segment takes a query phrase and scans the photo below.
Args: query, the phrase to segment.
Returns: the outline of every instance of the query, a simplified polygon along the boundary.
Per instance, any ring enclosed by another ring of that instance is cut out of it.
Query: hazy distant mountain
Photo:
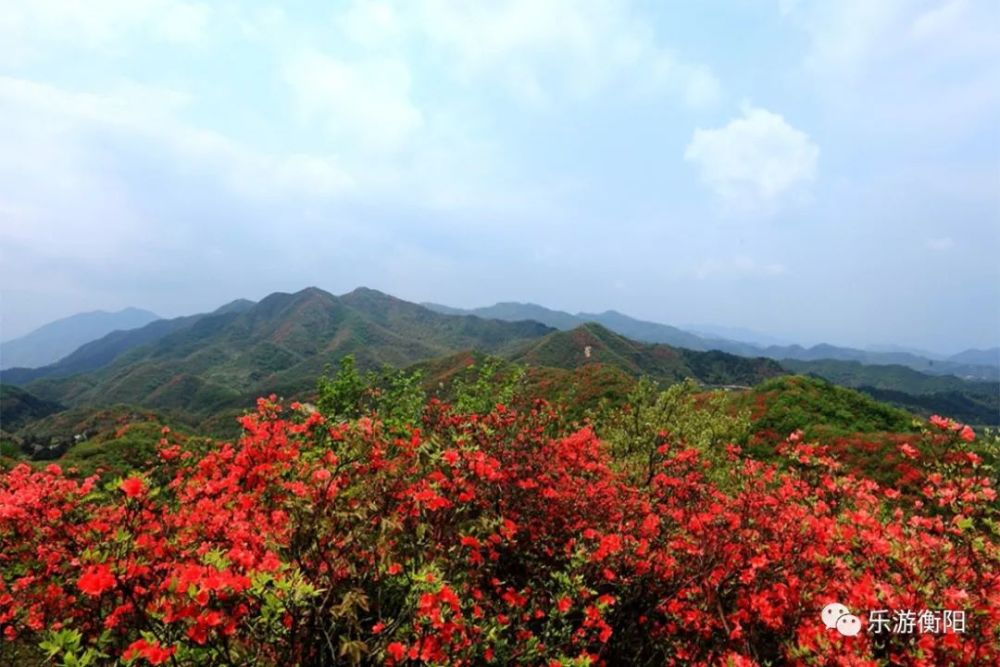
[[[1000,379],[1000,359],[994,360],[993,365],[930,359],[907,352],[875,352],[823,344],[807,348],[796,346],[771,346],[760,351],[764,356],[781,360],[790,359],[802,361],[836,360],[841,361],[854,361],[867,365],[899,365],[930,375],[952,375],[965,379],[995,381]]]
[[[688,349],[702,351],[712,349],[718,349],[710,341],[696,335],[671,326],[639,320],[612,310],[597,314],[589,313],[581,313],[576,316],[585,322],[596,322],[622,335],[639,341],[665,344]]]
[[[688,324],[681,327],[685,330],[694,333],[704,338],[717,339],[728,341],[738,341],[752,344],[759,347],[790,345],[792,341],[776,336],[740,327],[731,327],[708,324]]]
[[[97,311],[77,314],[51,322],[25,335],[0,344],[0,369],[19,367],[35,368],[53,363],[71,353],[82,345],[117,330],[125,331],[137,328],[159,319],[157,315],[149,311],[136,308],[127,308],[117,312]]]
[[[598,314],[590,313],[579,313],[575,315],[562,311],[553,310],[532,303],[501,302],[492,306],[472,309],[461,309],[430,303],[422,304],[426,307],[439,312],[451,314],[468,314],[507,321],[533,320],[564,331],[576,328],[588,322],[596,322],[620,334],[640,341],[667,344],[694,350],[705,350],[712,349],[711,342],[698,336],[671,326],[636,319],[612,310]]]
[[[948,361],[954,363],[993,366],[1000,366],[1000,346],[986,349],[969,349],[949,357]]]
[[[1000,401],[1000,383],[983,381],[977,382],[962,379],[952,375],[928,375],[901,365],[868,365],[855,361],[847,361],[826,359],[813,361],[781,360],[782,366],[798,374],[818,376],[840,385],[852,387],[871,387],[890,390],[901,390],[911,394],[930,394],[949,391],[963,391],[984,396],[993,396]]]
[[[905,353],[933,360],[945,360],[948,356],[937,353],[917,348],[892,344],[881,344],[877,345],[869,345],[864,348],[866,351],[880,353]]]
[[[566,312],[549,309],[532,303],[502,302],[492,306],[470,309],[460,309],[433,303],[424,303],[420,305],[440,313],[454,315],[473,315],[484,318],[512,321],[532,320],[560,330],[569,330],[585,322],[578,317]]]
[[[703,335],[668,325],[640,320],[612,311],[597,314],[579,313],[575,315],[528,303],[499,303],[493,306],[466,310],[433,304],[423,304],[439,312],[470,314],[509,321],[535,320],[562,330],[567,330],[589,321],[600,323],[613,331],[638,341],[660,343],[701,351],[716,350],[746,357],[765,357],[777,360],[815,361],[829,359],[843,361],[853,361],[869,365],[901,365],[929,375],[952,375],[965,379],[992,381],[1000,380],[1000,353],[996,350],[971,350],[951,358],[921,356],[909,350],[887,346],[882,350],[866,350],[823,344],[808,347],[792,344],[764,344],[767,335],[734,328],[701,326],[702,333],[719,335]],[[735,339],[720,334],[727,332],[737,335],[742,331],[750,337]]]
[[[232,302],[221,307],[212,313],[200,314],[169,319],[158,319],[142,327],[125,331],[114,331],[98,339],[85,344],[53,364],[36,368],[25,368],[17,367],[5,369],[1,376],[4,383],[23,385],[33,381],[45,378],[53,379],[66,377],[98,369],[108,365],[132,349],[155,342],[173,333],[190,327],[203,318],[213,315],[219,315],[243,312],[253,306],[253,302],[241,299]]]

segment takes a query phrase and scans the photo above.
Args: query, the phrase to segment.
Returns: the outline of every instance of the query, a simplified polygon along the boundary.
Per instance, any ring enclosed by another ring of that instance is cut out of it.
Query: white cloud
[[[798,2],[784,8],[784,13],[800,24],[811,37],[810,51],[807,57],[807,65],[814,72],[820,72],[828,75],[836,71],[840,76],[851,77],[863,66],[864,62],[880,50],[892,48],[896,41],[892,37],[891,32],[903,0],[883,0],[876,2],[869,0],[842,0],[836,3]]]
[[[762,263],[749,257],[741,255],[725,259],[709,259],[703,262],[695,271],[696,277],[703,280],[714,277],[732,277],[736,276],[751,277],[761,277],[778,276],[787,273],[787,268],[781,263]]]
[[[462,78],[470,83],[484,77],[495,80],[524,102],[541,105],[564,95],[577,99],[591,97],[620,82],[632,90],[664,90],[694,108],[716,103],[721,87],[708,66],[685,62],[659,43],[646,22],[633,15],[627,4],[609,0],[510,0],[500,3],[458,3],[442,0],[420,3],[412,21],[420,33],[432,44],[443,50]]]
[[[157,23],[159,32],[165,40],[178,43],[188,43],[200,41],[205,35],[210,16],[210,11],[207,5],[188,3],[174,3],[165,8]]]
[[[320,120],[331,136],[341,142],[384,151],[399,149],[424,123],[423,115],[410,96],[411,76],[406,62],[396,58],[372,59],[348,63],[314,51],[305,51],[285,65],[284,77],[294,93],[299,109],[307,118]]]
[[[290,193],[323,196],[338,195],[353,188],[353,180],[335,157],[323,155],[265,153],[236,142],[217,132],[191,126],[179,120],[180,112],[193,102],[189,95],[173,89],[132,84],[124,84],[100,93],[70,91],[46,84],[10,77],[0,77],[0,112],[7,118],[29,118],[36,124],[62,132],[69,146],[94,129],[123,133],[152,143],[183,160],[192,160],[194,166],[208,167],[232,188],[255,197],[279,196]]]
[[[201,40],[205,35],[211,13],[207,4],[177,0],[91,0],[84,2],[65,0],[32,0],[28,2],[7,3],[0,15],[0,43],[5,44],[0,54],[0,63],[19,63],[52,56],[54,50],[63,55],[66,49],[79,48],[119,54],[127,52],[126,45],[142,44],[150,39],[167,42],[186,43]]]
[[[814,75],[847,79],[877,75],[871,68],[873,64],[896,60],[901,64],[912,64],[915,59],[944,64],[973,52],[997,54],[998,48],[993,32],[998,18],[997,5],[987,0],[936,0],[928,2],[910,2],[906,0],[843,0],[833,3],[816,0],[778,0],[781,13],[808,34],[810,38],[806,63]]]
[[[716,129],[696,129],[684,155],[684,159],[697,165],[702,181],[731,208],[738,210],[771,210],[781,198],[814,178],[819,154],[819,149],[806,133],[793,127],[780,114],[743,104],[743,115]]]
[[[940,252],[949,250],[955,246],[954,240],[950,237],[941,237],[937,238],[933,238],[925,240],[925,247],[930,250]]]
[[[130,236],[126,229],[116,230],[116,225],[132,226],[135,221],[123,183],[108,168],[106,151],[94,151],[93,138],[112,144],[123,139],[155,152],[162,164],[175,160],[187,173],[200,172],[241,196],[259,200],[292,196],[335,197],[351,190],[355,182],[335,158],[319,154],[268,154],[246,146],[215,132],[187,125],[178,118],[192,100],[180,91],[147,86],[123,85],[98,93],[73,91],[13,77],[0,77],[0,142],[7,148],[0,157],[0,174],[6,174],[4,186],[0,190],[0,203],[19,214],[2,231],[12,239],[34,228],[62,242],[89,244],[97,236],[53,234],[51,227],[30,223],[60,201],[68,207],[99,211],[100,228],[116,239]],[[81,222],[74,216],[49,215],[53,224],[66,224],[77,230]],[[118,206],[117,212],[103,209]]]
[[[404,34],[405,28],[399,14],[389,1],[382,0],[356,0],[344,11],[336,15],[334,20],[340,32],[346,36],[353,42],[367,48],[390,47],[397,45]]]
[[[784,1],[779,6],[789,23],[801,29],[808,39],[803,62],[803,84],[811,87],[843,118],[864,118],[865,127],[880,126],[891,132],[918,132],[923,140],[936,137],[944,143],[952,142],[954,135],[968,132],[982,122],[991,122],[1000,99],[1000,40],[996,40],[996,27],[1000,21],[1000,5],[991,0],[942,0],[919,2],[900,0],[841,0],[833,3],[814,0]]]

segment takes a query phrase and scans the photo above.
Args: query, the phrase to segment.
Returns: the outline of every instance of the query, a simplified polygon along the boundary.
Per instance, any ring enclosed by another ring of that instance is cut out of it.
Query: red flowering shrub
[[[916,443],[910,462],[922,499],[903,503],[898,493],[844,473],[824,448],[791,440],[783,446],[784,469],[747,459],[733,446],[720,459],[732,472],[724,490],[716,486],[700,452],[678,443],[662,443],[649,484],[633,483],[589,428],[563,434],[558,417],[548,405],[465,414],[435,400],[426,406],[420,426],[389,428],[372,416],[335,424],[299,406],[290,412],[263,398],[255,414],[243,418],[243,439],[197,453],[163,441],[159,467],[100,487],[95,479],[69,480],[56,465],[38,473],[23,465],[0,476],[0,663],[30,664],[50,658],[70,662],[191,665],[460,664],[993,664],[999,659],[1000,595],[995,489],[967,448],[968,431],[939,422]],[[819,612],[831,600],[853,609],[962,609],[968,616],[966,633],[845,637],[824,627]]]

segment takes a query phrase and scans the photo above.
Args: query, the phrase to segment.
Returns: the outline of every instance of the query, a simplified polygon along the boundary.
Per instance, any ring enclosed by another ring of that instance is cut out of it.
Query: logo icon
[[[861,630],[861,622],[859,618],[851,613],[847,607],[839,603],[830,603],[824,607],[821,613],[821,618],[825,626],[830,629],[836,629],[842,636],[855,636],[859,634]]]

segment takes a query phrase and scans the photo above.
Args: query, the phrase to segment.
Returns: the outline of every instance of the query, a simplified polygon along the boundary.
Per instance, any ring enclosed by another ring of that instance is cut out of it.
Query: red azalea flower
[[[146,489],[144,481],[140,478],[136,477],[130,477],[122,481],[119,488],[123,491],[128,498],[136,498],[140,497],[144,494]]]
[[[157,665],[165,663],[174,653],[176,649],[172,647],[168,648],[163,647],[157,642],[148,642],[144,639],[139,639],[129,645],[123,654],[124,660],[132,660],[138,657],[142,657],[153,665]]]
[[[391,642],[386,648],[386,652],[396,661],[402,661],[406,653],[406,648],[401,642]]]
[[[81,591],[92,596],[98,596],[115,585],[115,579],[106,564],[99,564],[88,568],[83,575],[79,577],[77,584]]]

